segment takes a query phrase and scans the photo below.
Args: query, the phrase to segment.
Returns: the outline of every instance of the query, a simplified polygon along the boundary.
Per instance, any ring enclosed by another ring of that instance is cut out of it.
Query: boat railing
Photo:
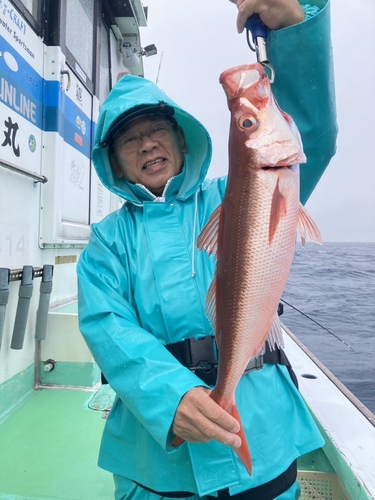
[[[48,180],[46,176],[37,174],[21,167],[15,165],[9,162],[4,162],[4,160],[0,161],[0,166],[7,169],[33,179],[35,183],[40,183],[44,184],[49,181]]]

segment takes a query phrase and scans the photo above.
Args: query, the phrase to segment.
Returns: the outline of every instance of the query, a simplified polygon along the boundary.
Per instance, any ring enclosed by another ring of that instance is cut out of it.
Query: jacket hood
[[[152,82],[146,79],[131,75],[126,75],[114,86],[101,107],[96,132],[92,158],[97,173],[101,182],[112,192],[129,201],[140,202],[140,190],[123,179],[118,179],[111,170],[108,154],[108,146],[103,147],[99,145],[104,142],[109,130],[119,116],[140,106],[149,105],[156,105],[163,101],[167,105],[174,108],[174,116],[179,126],[183,129],[189,153],[184,154],[184,168],[182,173],[176,197],[182,199],[189,197],[204,180],[211,161],[212,151],[211,139],[206,129],[197,119],[182,109]]]

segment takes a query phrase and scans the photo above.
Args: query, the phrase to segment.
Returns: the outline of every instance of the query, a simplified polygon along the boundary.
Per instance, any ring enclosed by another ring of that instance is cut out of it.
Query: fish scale
[[[254,211],[251,199],[247,198],[247,204],[241,203],[241,217],[238,216],[238,206],[225,207],[228,226],[225,236],[222,249],[218,255],[218,265],[217,283],[221,279],[225,286],[217,291],[217,313],[221,331],[218,334],[221,352],[224,348],[223,360],[229,360],[228,352],[236,359],[237,373],[241,376],[249,360],[259,354],[274,318],[274,314],[278,304],[278,295],[283,292],[279,283],[287,279],[288,271],[280,278],[280,266],[287,270],[290,266],[293,253],[297,218],[290,222],[291,229],[280,227],[280,231],[284,236],[289,232],[290,236],[288,245],[286,239],[276,238],[273,246],[268,246],[264,243],[268,241],[268,228],[269,210],[264,210],[271,202],[263,195],[263,203],[257,203]],[[222,385],[232,397],[238,376],[234,376],[219,363],[219,376],[215,392],[222,392]],[[233,338],[241,338],[237,343],[241,356],[237,355],[233,347]],[[244,179],[240,178],[238,184],[238,190],[243,191]],[[255,227],[248,222],[253,219],[258,221]],[[249,345],[248,349],[243,349],[243,344]],[[232,217],[237,223],[232,224]],[[264,283],[266,290],[261,290]],[[269,296],[272,290],[274,297]],[[227,377],[232,381],[229,385]],[[258,311],[264,312],[261,316]],[[231,335],[225,333],[232,331]]]

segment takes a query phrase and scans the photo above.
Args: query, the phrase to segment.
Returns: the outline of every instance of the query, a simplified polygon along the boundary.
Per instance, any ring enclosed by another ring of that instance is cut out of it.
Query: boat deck
[[[88,405],[94,396],[92,392],[65,390],[37,390],[30,399],[0,426],[0,499],[15,500],[29,500],[33,499],[46,500],[58,499],[75,500],[113,500],[114,489],[112,475],[98,468],[96,464],[100,439],[105,421],[102,417],[103,412],[90,409]]]
[[[31,397],[0,426],[0,500],[29,500],[33,499],[44,500],[113,500],[114,487],[112,475],[100,469],[97,465],[98,448],[105,421],[103,417],[107,408],[111,406],[114,394],[110,386],[102,386],[96,393],[64,389],[45,389],[34,391]],[[324,459],[323,451],[319,450],[309,456],[301,457],[300,462],[303,469],[312,470],[319,464],[319,470],[334,472]]]
[[[97,465],[98,450],[105,421],[104,416],[112,404],[114,394],[112,389],[108,385],[100,387],[96,392],[62,388],[45,388],[33,391],[29,399],[0,424],[0,500],[112,500],[114,489],[112,475],[100,469]],[[291,337],[286,336],[287,352],[299,379],[301,392],[308,402],[326,441],[323,448],[298,459],[299,477],[302,488],[301,500],[323,498],[327,500],[367,500],[374,497],[375,429],[371,420],[358,410],[338,386],[338,381],[334,384],[312,359],[312,355],[304,353]]]

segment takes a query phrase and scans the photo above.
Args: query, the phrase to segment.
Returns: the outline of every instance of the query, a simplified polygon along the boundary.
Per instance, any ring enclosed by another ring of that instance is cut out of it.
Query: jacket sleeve
[[[330,32],[330,7],[329,0],[317,0],[309,2],[314,5],[308,8],[305,22],[276,31],[270,31],[268,46],[268,52],[271,63],[275,71],[275,80],[272,87],[277,100],[281,108],[292,116],[301,134],[307,161],[301,168],[300,180],[301,184],[301,202],[305,203],[311,194],[331,159],[335,153],[337,132],[333,61]],[[311,16],[310,12],[314,13],[317,6],[321,8],[317,14]]]
[[[193,373],[179,363],[156,337],[141,327],[137,314],[132,302],[128,263],[118,257],[115,247],[107,243],[100,233],[100,226],[93,225],[90,242],[82,254],[77,267],[78,281],[79,324],[81,332],[95,360],[113,389],[127,407],[163,448],[168,449],[172,436],[170,430],[176,409],[183,395],[193,387],[205,385]]]

